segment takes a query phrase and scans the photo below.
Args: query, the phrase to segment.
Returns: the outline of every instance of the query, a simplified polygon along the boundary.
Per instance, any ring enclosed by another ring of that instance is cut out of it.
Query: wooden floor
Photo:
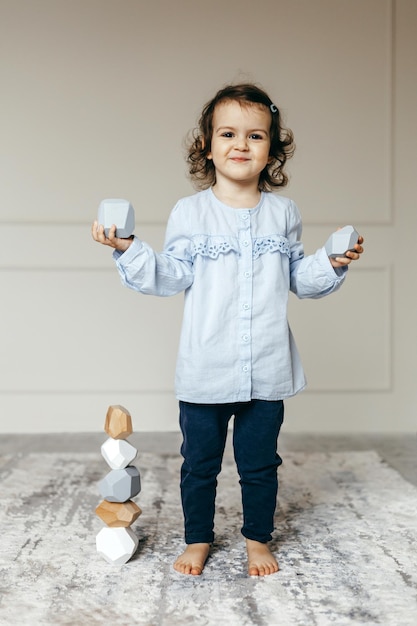
[[[334,452],[341,451],[356,451],[373,450],[377,452],[383,460],[396,470],[407,480],[417,486],[417,434],[392,434],[388,435],[366,434],[351,435],[295,434],[284,433],[280,436],[279,451],[284,460],[286,451]],[[106,438],[105,433],[52,433],[50,434],[1,434],[0,439],[0,454],[26,454],[32,452],[95,452],[100,453],[100,447]],[[180,433],[174,432],[140,433],[136,432],[129,437],[129,441],[141,451],[145,451],[166,454],[179,454],[181,439]],[[226,454],[232,454],[229,436]]]

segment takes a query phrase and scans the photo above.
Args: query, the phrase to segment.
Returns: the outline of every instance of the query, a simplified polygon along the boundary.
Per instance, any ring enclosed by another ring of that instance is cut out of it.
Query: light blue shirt
[[[292,200],[270,193],[262,193],[259,204],[253,209],[236,209],[223,204],[216,198],[212,190],[208,189],[180,200],[173,209],[168,222],[164,250],[160,254],[136,237],[126,252],[113,252],[123,284],[143,294],[170,296],[185,290],[184,313],[176,370],[176,394],[178,399],[195,403],[221,403],[244,402],[254,399],[277,400],[292,396],[305,386],[305,376],[287,319],[287,308],[289,289],[300,298],[320,298],[336,290],[345,279],[346,269],[333,270],[324,248],[306,258],[300,241],[302,226],[299,211]]]

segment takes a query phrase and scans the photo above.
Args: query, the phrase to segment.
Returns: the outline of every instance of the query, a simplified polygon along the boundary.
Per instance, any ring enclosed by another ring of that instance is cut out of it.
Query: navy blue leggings
[[[214,539],[214,523],[217,477],[221,469],[230,418],[234,415],[233,442],[234,454],[240,480],[243,510],[243,525],[241,531],[246,538],[265,543],[270,540],[273,529],[278,487],[277,467],[283,462],[277,452],[277,441],[284,414],[283,401],[271,401],[253,400],[246,403],[207,405],[194,404],[180,401],[180,424],[183,436],[181,452],[184,459],[181,470],[181,494],[184,517],[186,543],[212,543]]]

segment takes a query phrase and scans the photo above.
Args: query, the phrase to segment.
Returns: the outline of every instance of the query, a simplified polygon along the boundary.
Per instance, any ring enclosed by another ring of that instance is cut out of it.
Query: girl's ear
[[[206,145],[205,139],[203,136],[201,139],[201,149],[204,150]],[[207,159],[211,160],[212,158],[212,154],[210,151],[206,156]]]

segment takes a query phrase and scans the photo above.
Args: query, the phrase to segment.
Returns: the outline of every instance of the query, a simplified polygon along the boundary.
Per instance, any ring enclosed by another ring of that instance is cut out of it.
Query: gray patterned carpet
[[[14,457],[0,456],[0,591],[0,625],[126,625],[169,626],[226,624],[230,626],[262,625],[299,626],[356,625],[413,626],[417,625],[417,490],[372,452],[305,453],[287,453],[280,471],[280,494],[273,547],[279,558],[281,572],[261,580],[247,577],[243,540],[240,534],[240,496],[234,463],[227,458],[219,481],[217,539],[202,577],[184,577],[172,570],[172,562],[182,548],[182,523],[178,489],[179,457],[141,453],[136,463],[142,473],[142,492],[135,500],[144,511],[133,527],[140,540],[138,551],[125,566],[112,567],[95,552],[95,536],[103,525],[93,512],[100,499],[96,484],[108,470],[99,453],[95,454],[33,454]]]

